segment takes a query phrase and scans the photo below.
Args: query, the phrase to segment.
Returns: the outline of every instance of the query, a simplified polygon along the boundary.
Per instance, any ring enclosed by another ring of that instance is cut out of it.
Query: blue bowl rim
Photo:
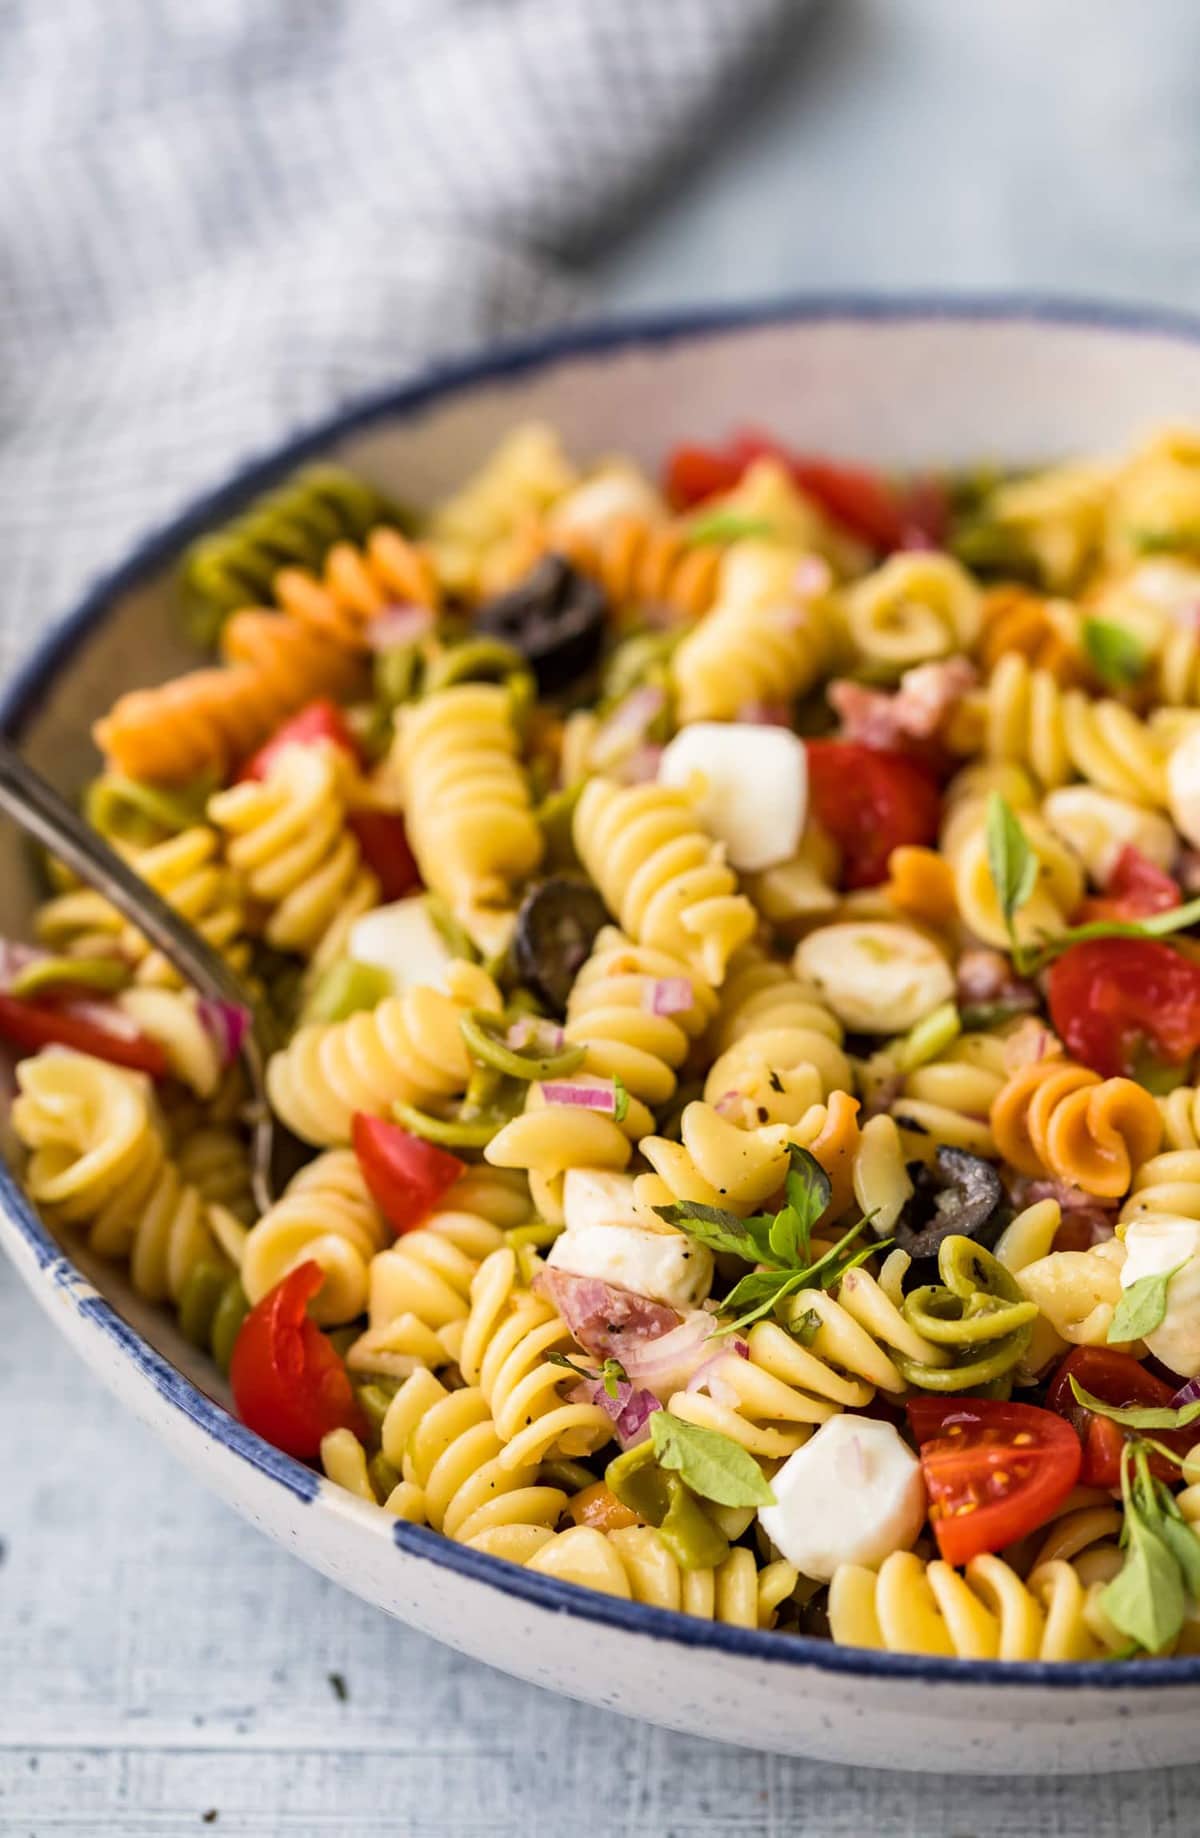
[[[96,579],[70,611],[55,623],[0,694],[0,733],[16,741],[80,639],[101,621],[123,594],[155,575],[194,536],[234,513],[245,501],[344,437],[379,421],[410,415],[450,395],[570,359],[758,329],[843,320],[855,323],[1030,323],[1200,343],[1200,317],[1167,308],[1025,292],[908,293],[850,292],[793,295],[756,303],[655,311],[582,322],[493,345],[481,354],[431,365],[407,381],[359,397],[274,444],[142,538],[123,562]],[[1200,1656],[1127,1662],[1000,1662],[879,1653],[811,1638],[735,1628],[603,1595],[532,1572],[452,1542],[431,1530],[395,1520],[392,1535],[398,1549],[546,1610],[693,1648],[856,1677],[944,1685],[1119,1690],[1200,1685]],[[195,1386],[136,1333],[107,1302],[84,1284],[74,1303],[163,1398],[229,1451],[305,1503],[319,1498],[323,1482],[310,1468],[266,1444]],[[11,1172],[0,1160],[0,1206],[23,1238],[43,1278],[53,1286],[79,1289],[78,1273],[36,1214]]]

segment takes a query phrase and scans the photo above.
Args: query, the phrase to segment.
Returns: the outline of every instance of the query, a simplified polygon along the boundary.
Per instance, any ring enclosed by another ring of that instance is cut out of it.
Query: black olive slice
[[[474,628],[512,644],[530,663],[542,694],[564,689],[594,666],[601,652],[608,604],[602,588],[559,555],[545,555],[516,587],[484,603],[475,614]]]
[[[563,1016],[575,977],[590,953],[597,934],[610,919],[600,895],[588,883],[558,875],[538,883],[528,891],[518,911],[512,943],[512,961],[517,974],[557,1017]]]
[[[936,1257],[944,1238],[956,1233],[988,1245],[1003,1222],[1004,1191],[998,1174],[992,1163],[958,1148],[943,1146],[938,1148],[934,1167],[913,1163],[908,1170],[915,1188],[892,1232],[893,1241],[915,1261]]]

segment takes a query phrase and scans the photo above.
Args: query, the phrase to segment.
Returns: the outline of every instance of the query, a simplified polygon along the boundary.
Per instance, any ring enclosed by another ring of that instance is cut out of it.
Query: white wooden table
[[[275,1549],[211,1498],[93,1383],[0,1264],[0,1833],[148,1838],[150,1834],[410,1834],[415,1838],[556,1838],[576,1830],[603,1838],[1028,1838],[1181,1838],[1197,1830],[1200,1769],[1103,1780],[959,1781],[834,1769],[745,1752],[670,1735],[554,1699],[459,1658],[377,1614]],[[983,8],[952,0],[845,0],[820,10],[794,70],[754,104],[720,160],[702,163],[682,193],[597,270],[601,297],[615,305],[849,284],[1052,286],[1199,304],[1200,10],[1182,0],[1011,0]]]

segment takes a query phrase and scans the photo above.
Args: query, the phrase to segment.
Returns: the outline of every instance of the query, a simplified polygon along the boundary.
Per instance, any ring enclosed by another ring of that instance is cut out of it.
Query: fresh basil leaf
[[[742,1278],[721,1305],[721,1313],[735,1312],[735,1319],[722,1323],[718,1333],[725,1335],[750,1325],[772,1312],[778,1303],[803,1285],[807,1277],[807,1271],[756,1271]],[[744,1313],[736,1314],[737,1309],[745,1309]]]
[[[735,1255],[748,1262],[770,1261],[769,1235],[772,1221],[764,1215],[744,1219],[733,1213],[698,1203],[655,1206],[654,1211],[669,1224],[676,1226],[714,1251]]]
[[[794,1208],[788,1205],[775,1215],[769,1230],[769,1248],[776,1261],[782,1266],[793,1267],[807,1259],[808,1247],[808,1230]]]
[[[1070,1378],[1071,1389],[1077,1402],[1087,1410],[1121,1425],[1137,1429],[1158,1429],[1170,1431],[1185,1428],[1200,1417],[1200,1399],[1177,1409],[1168,1406],[1148,1407],[1135,1406],[1121,1407],[1107,1404],[1086,1390],[1072,1374]]]
[[[1160,1326],[1166,1314],[1168,1286],[1174,1275],[1183,1267],[1182,1263],[1170,1271],[1152,1274],[1139,1279],[1124,1290],[1109,1327],[1107,1337],[1108,1344],[1125,1343],[1144,1338]]]
[[[766,519],[726,510],[716,510],[696,519],[687,530],[686,539],[689,546],[731,541],[752,537],[771,538],[775,533],[775,526]]]
[[[754,1458],[738,1442],[718,1432],[695,1426],[664,1409],[654,1413],[650,1419],[651,1441],[661,1467],[676,1472],[693,1492],[722,1506],[741,1507],[775,1504],[775,1497]]]
[[[785,1192],[789,1209],[796,1217],[795,1244],[791,1262],[807,1261],[812,1229],[830,1205],[833,1192],[830,1177],[810,1151],[793,1143],[789,1148],[789,1168],[785,1180]]]
[[[1083,622],[1082,639],[1085,652],[1096,674],[1107,687],[1121,689],[1136,683],[1144,675],[1150,660],[1148,649],[1135,634],[1118,624],[1092,617]]]
[[[860,1266],[875,1254],[884,1252],[892,1247],[893,1239],[876,1240],[863,1246],[840,1262],[822,1272],[816,1281],[821,1289],[828,1290],[843,1279],[848,1272]]]
[[[1006,799],[997,792],[992,792],[988,800],[986,823],[987,858],[991,877],[1006,924],[1011,928],[1015,914],[1028,900],[1034,889],[1037,875],[1037,858],[1022,826]]]
[[[613,1117],[615,1122],[619,1124],[625,1120],[629,1109],[629,1092],[620,1077],[614,1075],[613,1079],[614,1095],[614,1108]]]
[[[1158,1651],[1176,1638],[1185,1618],[1187,1603],[1180,1567],[1173,1550],[1154,1527],[1137,1517],[1127,1521],[1129,1537],[1124,1566],[1099,1597],[1100,1605],[1114,1625],[1148,1651]]]
[[[611,1355],[605,1359],[599,1375],[607,1396],[613,1400],[617,1399],[620,1384],[629,1383],[628,1375],[620,1361]]]
[[[546,1362],[571,1372],[581,1379],[597,1378],[601,1375],[593,1368],[578,1363],[567,1355],[554,1351],[547,1351],[543,1356]]]
[[[843,1234],[841,1238],[804,1272],[805,1280],[808,1284],[824,1288],[831,1273],[840,1275],[844,1267],[850,1267],[844,1262],[843,1254],[869,1224],[870,1215],[862,1217]],[[872,1239],[859,1255],[857,1261],[879,1249],[879,1241]]]
[[[1171,1550],[1179,1566],[1186,1590],[1193,1601],[1200,1601],[1200,1539],[1193,1528],[1183,1517],[1173,1497],[1164,1489],[1161,1520],[1157,1528],[1159,1535]]]
[[[1080,926],[1067,928],[1062,932],[1044,939],[1037,948],[1025,954],[1021,973],[1031,977],[1075,944],[1109,938],[1163,938],[1200,924],[1200,897],[1184,904],[1136,921],[1096,921]]]

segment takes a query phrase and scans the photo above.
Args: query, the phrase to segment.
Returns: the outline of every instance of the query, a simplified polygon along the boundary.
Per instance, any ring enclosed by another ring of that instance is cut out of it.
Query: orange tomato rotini
[[[1104,1078],[1084,1067],[1058,1059],[1022,1066],[1004,1085],[991,1105],[990,1122],[999,1154],[1019,1172],[1033,1177],[1046,1174],[1071,1182],[1096,1197],[1116,1199],[1127,1193],[1136,1168],[1156,1153],[1161,1145],[1163,1124],[1157,1104],[1148,1092],[1128,1078]]]

